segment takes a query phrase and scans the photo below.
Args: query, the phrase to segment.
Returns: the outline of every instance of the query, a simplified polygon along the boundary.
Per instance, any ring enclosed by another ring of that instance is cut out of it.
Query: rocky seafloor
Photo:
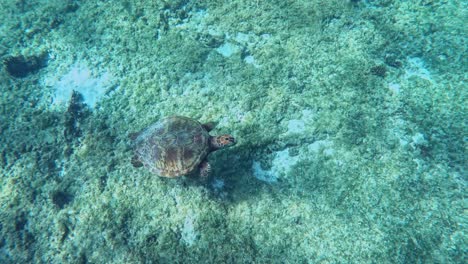
[[[467,1],[416,1],[368,0],[204,1],[0,0],[0,93],[0,263],[465,263],[467,248],[466,181],[467,51]],[[237,137],[237,146],[211,154],[212,175],[206,182],[196,178],[165,179],[131,166],[132,148],[127,136],[168,115],[185,115],[204,122],[217,121],[213,134],[230,133]]]

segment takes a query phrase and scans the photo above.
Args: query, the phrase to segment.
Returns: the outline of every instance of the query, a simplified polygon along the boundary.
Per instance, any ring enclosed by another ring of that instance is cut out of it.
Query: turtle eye
[[[221,144],[223,146],[230,146],[236,143],[235,142],[235,141],[233,137],[229,135],[223,135],[219,137],[219,144]]]
[[[234,138],[231,136],[227,136],[223,139],[226,141],[226,144],[230,144],[235,142]]]

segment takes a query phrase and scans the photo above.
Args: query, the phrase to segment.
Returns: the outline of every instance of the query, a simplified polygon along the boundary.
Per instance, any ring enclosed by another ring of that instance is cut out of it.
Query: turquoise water
[[[467,49],[467,1],[344,1],[262,1],[89,1],[0,0],[0,91],[0,263],[465,263],[467,248],[466,183]],[[158,177],[147,169],[132,167],[133,147],[129,136],[172,114],[186,116],[202,122],[216,122],[212,135],[231,133],[237,140],[236,146],[210,153],[211,174],[207,180],[197,176],[170,178]]]

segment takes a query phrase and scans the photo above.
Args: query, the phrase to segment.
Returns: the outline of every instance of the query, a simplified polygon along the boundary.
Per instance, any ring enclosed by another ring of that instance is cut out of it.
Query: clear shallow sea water
[[[0,93],[0,263],[465,263],[467,247],[465,202],[466,184],[466,82],[467,62],[466,1],[181,1],[0,1]],[[211,135],[230,133],[236,138],[237,145],[208,155],[212,170],[209,179],[193,177],[163,178],[132,165],[133,147],[129,135],[171,115],[187,116],[203,123],[212,121],[217,124]]]

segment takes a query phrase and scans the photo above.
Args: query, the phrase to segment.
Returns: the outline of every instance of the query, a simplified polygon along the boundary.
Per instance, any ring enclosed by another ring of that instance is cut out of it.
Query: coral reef
[[[0,263],[464,263],[466,259],[465,171],[466,121],[466,4],[462,1],[344,1],[340,0],[236,1],[99,1],[32,1],[2,1],[0,12],[0,58],[8,63],[0,72],[0,253]],[[143,170],[135,170],[131,164],[132,150],[127,135],[173,113],[198,120],[219,122],[213,134],[230,130],[239,142],[236,146],[210,156],[213,180],[204,183],[192,178],[164,179]],[[28,66],[13,79],[9,56],[17,58],[16,68],[44,51],[48,54],[47,66],[32,74]]]

